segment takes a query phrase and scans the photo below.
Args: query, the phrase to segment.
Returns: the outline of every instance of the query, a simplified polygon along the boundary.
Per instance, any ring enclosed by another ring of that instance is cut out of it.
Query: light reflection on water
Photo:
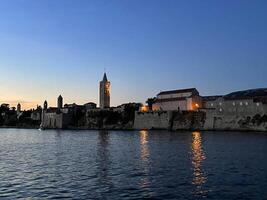
[[[109,144],[109,132],[106,130],[100,130],[98,133],[98,141],[97,150],[96,165],[98,170],[97,171],[97,180],[99,185],[102,185],[102,190],[106,192],[107,192],[111,191],[114,186],[113,187],[112,179],[110,173],[110,167],[111,163],[109,149],[108,150]]]
[[[17,199],[75,199],[79,200],[90,199],[161,199],[263,199],[267,196],[267,161],[266,157],[267,147],[267,133],[198,132],[138,131],[57,131],[53,130],[41,131],[32,130],[0,129],[0,199],[10,200]]]
[[[141,130],[140,133],[140,140],[141,154],[141,158],[143,162],[146,167],[145,166],[146,170],[149,163],[149,154],[148,141],[149,137],[148,132],[147,130]]]
[[[149,179],[150,161],[150,155],[148,143],[149,141],[149,134],[147,130],[142,130],[139,132],[140,138],[140,154],[142,166],[143,174],[143,178],[141,179],[139,184],[141,189],[143,189],[146,197],[151,197],[151,190],[150,192],[151,183]]]
[[[205,154],[203,150],[202,145],[201,133],[196,131],[194,132],[192,132],[192,147],[191,145],[192,157],[193,175],[193,177],[192,184],[196,186],[196,194],[202,194],[207,192],[203,190],[202,191],[202,186],[206,183],[207,179],[207,178],[203,169],[202,168],[202,164],[205,159],[206,159]]]

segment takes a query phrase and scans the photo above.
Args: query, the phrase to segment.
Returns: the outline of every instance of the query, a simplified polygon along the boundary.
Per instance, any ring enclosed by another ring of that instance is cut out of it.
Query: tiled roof
[[[196,95],[199,95],[199,93],[196,88],[188,88],[186,89],[172,90],[167,91],[163,91],[158,94],[159,95],[171,94],[184,93],[191,92]]]

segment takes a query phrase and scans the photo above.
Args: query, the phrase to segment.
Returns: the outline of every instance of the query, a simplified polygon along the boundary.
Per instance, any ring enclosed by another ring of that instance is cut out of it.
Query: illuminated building
[[[104,80],[100,81],[100,92],[99,90],[100,94],[100,108],[102,109],[111,107],[110,106],[110,83],[107,78],[106,73],[104,73],[103,79]]]
[[[187,89],[183,89],[167,91],[163,91],[158,94],[156,98],[155,102],[152,106],[153,110],[161,110],[166,111],[179,110],[181,111],[196,110],[202,107],[202,100],[196,88],[189,88]]]

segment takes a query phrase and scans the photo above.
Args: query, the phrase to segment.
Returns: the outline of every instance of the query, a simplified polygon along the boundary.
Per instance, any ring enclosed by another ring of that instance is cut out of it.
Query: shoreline
[[[110,129],[101,128],[95,129],[97,128],[63,128],[59,129],[53,128],[44,128],[46,129],[41,129],[42,131],[49,130],[82,130],[102,131],[139,131],[143,130],[152,131],[156,130],[161,131],[177,132],[178,131],[188,131],[192,132],[197,131],[219,132],[223,131],[228,132],[254,132],[267,133],[267,131],[261,130],[252,130],[246,129],[248,130],[240,129],[181,129],[173,130],[156,128],[148,129],[133,129],[135,128],[127,129],[116,129],[108,128]],[[24,127],[18,126],[20,127],[10,126],[0,126],[0,129],[29,129],[40,130],[40,128],[36,127]]]

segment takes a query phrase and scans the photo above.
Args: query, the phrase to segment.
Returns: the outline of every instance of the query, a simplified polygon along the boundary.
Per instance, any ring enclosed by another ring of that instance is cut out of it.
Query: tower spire
[[[108,81],[107,77],[106,72],[104,72],[103,81],[107,82]]]

